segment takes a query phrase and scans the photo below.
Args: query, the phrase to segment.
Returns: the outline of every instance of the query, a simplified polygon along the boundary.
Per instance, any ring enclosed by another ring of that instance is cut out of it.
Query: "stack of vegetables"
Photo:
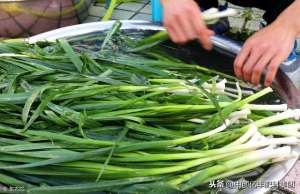
[[[256,92],[246,84],[237,80],[233,77],[193,64],[187,63],[167,53],[163,44],[148,48],[149,42],[144,40],[137,43],[130,36],[120,32],[120,22],[116,24],[107,34],[89,35],[59,40],[53,43],[45,42],[30,44],[20,41],[8,41],[0,43],[0,118],[0,183],[5,186],[24,186],[26,193],[100,193],[180,193],[201,190],[212,180],[219,180],[298,156],[292,151],[291,146],[299,144],[300,126],[295,120],[300,116],[300,110],[289,110],[285,104],[266,105],[257,104],[262,97],[272,92],[269,87]]]

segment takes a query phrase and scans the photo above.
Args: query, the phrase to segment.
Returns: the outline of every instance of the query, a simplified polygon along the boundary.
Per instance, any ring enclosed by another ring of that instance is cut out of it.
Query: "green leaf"
[[[34,122],[42,113],[45,109],[47,107],[48,103],[50,103],[57,94],[56,92],[52,92],[49,94],[48,92],[47,95],[44,99],[42,99],[40,104],[37,109],[33,112],[33,114],[30,118],[28,122],[26,124],[24,128],[24,131],[26,131]]]
[[[75,66],[77,68],[78,72],[82,72],[83,71],[83,67],[84,65],[80,58],[78,54],[75,53],[73,49],[68,42],[64,39],[60,39],[59,41],[58,39],[58,42],[65,52],[67,57],[70,59]]]
[[[27,100],[24,106],[22,114],[22,121],[25,123],[27,123],[27,120],[29,116],[30,110],[33,104],[37,99],[40,94],[44,92],[43,91],[47,89],[48,88],[50,87],[46,85],[47,86],[44,86],[40,88],[35,89]]]
[[[162,178],[160,177],[142,177],[138,178],[133,178],[117,180],[112,180],[110,181],[104,180],[98,183],[89,183],[85,184],[69,185],[64,186],[48,187],[44,187],[29,189],[28,192],[30,194],[41,194],[39,193],[48,194],[55,194],[63,192],[64,194],[85,193],[90,193],[104,191],[108,191],[116,187],[135,184],[140,183],[152,181],[157,181]]]
[[[112,27],[107,34],[107,35],[103,42],[101,47],[100,52],[104,50],[109,41],[111,40],[112,36],[120,30],[121,26],[122,25],[120,21],[116,21]],[[113,4],[113,2],[110,3]]]

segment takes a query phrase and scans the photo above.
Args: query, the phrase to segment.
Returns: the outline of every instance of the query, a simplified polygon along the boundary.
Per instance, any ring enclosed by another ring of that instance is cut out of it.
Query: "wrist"
[[[287,18],[281,18],[277,20],[274,23],[276,26],[282,29],[286,29],[287,30],[291,33],[293,34],[293,36],[297,37],[300,33],[300,25],[297,23],[300,23]]]
[[[300,0],[297,0],[281,14],[278,17],[274,22],[274,26],[275,25],[281,28],[284,28],[291,31],[295,36],[298,36],[300,33],[300,20],[298,19],[300,12]]]

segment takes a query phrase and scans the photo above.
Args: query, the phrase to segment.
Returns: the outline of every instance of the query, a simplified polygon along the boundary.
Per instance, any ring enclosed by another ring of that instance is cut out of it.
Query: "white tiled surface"
[[[88,21],[90,17],[97,17],[99,21],[105,14],[106,10],[104,6],[99,6],[99,4],[94,4],[96,5],[91,6],[89,10],[89,17],[87,19]],[[86,22],[88,22],[87,20]]]
[[[129,3],[124,3],[118,6],[117,8],[119,9],[131,11],[135,12],[141,10],[144,6],[145,8],[145,4],[143,3],[135,3],[131,2]]]
[[[142,9],[141,10],[140,12],[142,13],[151,14],[151,6],[152,5],[148,4]]]
[[[130,19],[135,15],[135,13],[130,11],[125,10],[121,10],[117,9],[119,10],[115,10],[112,15],[111,19],[116,20],[121,20],[125,18]]]
[[[151,19],[151,15],[144,13],[139,13],[137,14],[131,19],[136,20],[145,20],[150,21]]]
[[[121,20],[122,19],[126,20],[130,19],[141,20],[146,20],[151,21],[151,9],[150,0],[138,0],[140,1],[127,3],[119,4],[116,8],[114,12],[113,11],[112,19],[117,19]],[[88,22],[101,21],[101,20],[105,13],[106,8],[104,4],[99,3],[95,3],[94,5],[90,7],[89,14],[89,16],[85,22]]]

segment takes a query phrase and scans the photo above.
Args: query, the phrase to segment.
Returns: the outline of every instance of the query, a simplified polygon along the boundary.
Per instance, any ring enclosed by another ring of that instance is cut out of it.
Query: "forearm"
[[[275,25],[280,25],[281,27],[285,27],[291,29],[295,34],[295,36],[300,35],[300,0],[295,0],[286,10],[282,12],[274,22]]]

